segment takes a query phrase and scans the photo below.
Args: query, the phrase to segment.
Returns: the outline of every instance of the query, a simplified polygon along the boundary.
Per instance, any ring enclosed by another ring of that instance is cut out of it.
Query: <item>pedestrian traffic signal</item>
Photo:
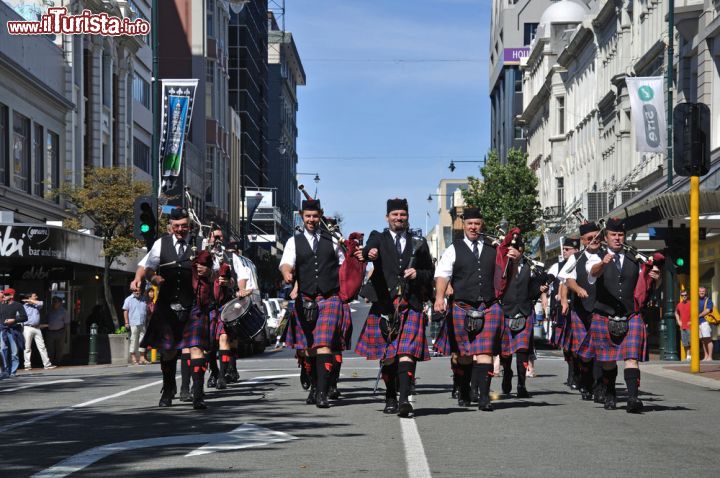
[[[157,233],[157,198],[150,196],[142,196],[137,198],[134,203],[134,237],[139,240],[144,242],[149,251],[156,239]]]
[[[682,103],[675,107],[673,113],[673,149],[674,155],[673,162],[675,174],[682,176],[702,176],[708,173],[710,166],[710,111],[707,105],[703,103]]]
[[[671,258],[677,274],[689,274],[689,270],[690,262],[689,258],[690,254],[690,248],[689,233],[682,233],[688,229],[681,229],[679,235],[665,241],[668,248],[668,253]]]

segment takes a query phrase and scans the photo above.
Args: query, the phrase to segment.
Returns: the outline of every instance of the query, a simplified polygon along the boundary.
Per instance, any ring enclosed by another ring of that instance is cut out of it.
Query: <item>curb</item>
[[[641,364],[640,367],[641,371],[652,375],[664,378],[713,390],[720,391],[720,382],[719,380],[707,378],[664,368],[664,364]],[[670,362],[676,364],[678,362]]]

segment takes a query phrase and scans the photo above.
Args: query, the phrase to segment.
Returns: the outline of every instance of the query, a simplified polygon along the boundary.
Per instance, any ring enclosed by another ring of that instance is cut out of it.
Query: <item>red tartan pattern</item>
[[[514,333],[506,326],[511,319],[507,318],[504,319],[501,344],[502,344],[501,351],[502,355],[511,355],[515,353],[519,350],[530,350],[530,342],[533,331],[535,316],[534,311],[531,315],[527,317],[525,326],[521,331]]]
[[[155,308],[148,324],[147,331],[141,343],[141,347],[151,347],[160,350],[168,351],[177,349],[177,345],[181,340],[183,335],[184,325],[175,316],[168,306],[164,306],[158,303]]]
[[[644,361],[647,338],[647,332],[641,314],[635,314],[630,317],[628,332],[620,343],[616,343],[611,340],[607,327],[608,320],[607,316],[602,316],[597,314],[593,314],[592,323],[590,332],[592,349],[595,355],[596,360],[602,362],[609,362],[621,360],[635,359],[640,361]]]
[[[196,347],[206,350],[209,348],[209,328],[208,313],[207,309],[202,308],[198,306],[192,306],[190,317],[185,323],[182,336],[182,340],[177,344],[177,349]]]
[[[389,344],[383,338],[380,327],[380,315],[377,309],[371,308],[357,343],[355,350],[357,354],[365,357],[370,360],[387,359],[391,359],[399,355],[408,355],[419,361],[431,360],[428,351],[425,330],[425,319],[423,313],[402,307],[400,313],[405,314],[400,332],[395,340]],[[385,352],[387,346],[387,354]]]
[[[500,305],[496,303],[486,310],[484,327],[479,334],[469,334],[465,329],[465,309],[467,305],[458,302],[452,304],[452,313],[448,315],[436,341],[436,349],[443,354],[457,353],[461,356],[488,355],[494,355],[500,352],[500,339],[503,326],[502,319],[503,315]]]
[[[351,348],[351,344],[353,329],[351,311],[350,307],[348,303],[343,303],[343,320],[341,326],[343,343],[342,344],[342,350],[348,350]]]
[[[328,298],[317,297],[317,301],[319,309],[318,318],[314,323],[310,323],[300,317],[300,313],[294,308],[289,319],[285,343],[287,347],[298,349],[310,349],[322,347],[328,347],[335,351],[343,350],[343,323],[346,319],[345,314],[346,309],[338,296],[334,295]]]
[[[581,358],[590,359],[594,358],[594,352],[592,348],[590,330],[585,328],[585,326],[583,322],[575,311],[571,311],[571,315],[572,337],[570,350]]]

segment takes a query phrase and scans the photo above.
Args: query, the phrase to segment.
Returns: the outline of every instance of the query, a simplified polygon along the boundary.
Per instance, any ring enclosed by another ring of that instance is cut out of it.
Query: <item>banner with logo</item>
[[[626,78],[630,100],[632,121],[634,126],[637,152],[648,152],[665,153],[667,148],[667,133],[666,114],[663,90],[664,82],[664,77],[658,76],[656,77],[630,77]]]
[[[160,156],[161,192],[166,192],[174,188],[178,177],[181,173],[183,149],[192,114],[193,103],[198,81],[197,79],[173,79],[169,80],[162,80],[162,106]]]

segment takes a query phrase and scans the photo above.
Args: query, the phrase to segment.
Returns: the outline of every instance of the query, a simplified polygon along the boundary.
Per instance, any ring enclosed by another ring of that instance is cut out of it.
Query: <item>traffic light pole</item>
[[[159,161],[160,129],[161,108],[160,97],[159,62],[158,56],[159,52],[159,23],[158,0],[152,0],[151,15],[152,28],[151,31],[152,51],[153,101],[153,127],[152,142],[151,167],[153,195],[159,197],[159,187],[160,165]]]
[[[661,356],[662,360],[675,361],[679,360],[677,347],[675,311],[675,300],[674,296],[675,288],[675,276],[671,271],[669,262],[667,262],[664,271],[664,299],[663,316],[660,325],[660,334]],[[673,227],[672,220],[668,220],[668,227],[671,231]]]
[[[690,287],[689,291],[690,299],[691,321],[690,330],[691,328],[691,372],[696,373],[700,372],[699,331],[699,297],[698,293],[699,287],[699,176],[690,176]]]

